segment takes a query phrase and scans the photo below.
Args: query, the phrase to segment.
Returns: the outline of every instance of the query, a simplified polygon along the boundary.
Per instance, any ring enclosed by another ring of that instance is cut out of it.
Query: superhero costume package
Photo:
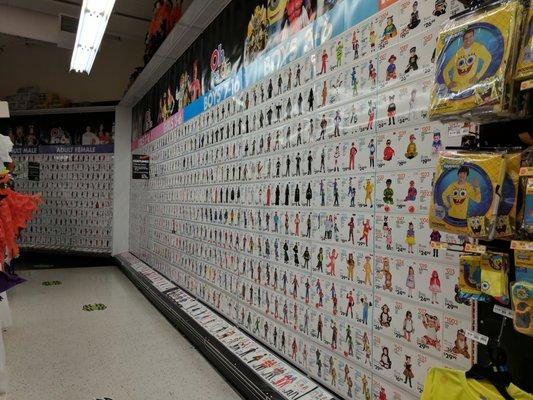
[[[533,77],[533,6],[530,4],[527,20],[524,29],[524,34],[519,55],[517,62],[516,71],[516,78],[520,80],[525,80]]]
[[[500,199],[500,195],[505,169],[505,159],[503,155],[498,153],[472,153],[452,151],[446,151],[441,153],[437,162],[433,185],[433,191],[430,206],[429,222],[431,227],[437,229],[459,234],[465,234],[477,238],[492,238]]]
[[[512,1],[460,17],[449,22],[438,35],[436,49],[436,66],[435,79],[430,97],[429,114],[431,119],[451,120],[463,118],[482,119],[494,118],[494,115],[505,116],[509,112],[514,61],[517,43],[516,38],[520,28],[522,7],[517,1]]]

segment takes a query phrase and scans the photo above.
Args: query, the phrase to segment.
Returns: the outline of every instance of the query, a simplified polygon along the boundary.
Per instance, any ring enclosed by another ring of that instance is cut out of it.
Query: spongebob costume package
[[[509,257],[506,253],[491,252],[487,252],[483,254],[464,254],[460,256],[459,297],[466,300],[467,299],[487,302],[494,299],[502,304],[509,304],[508,280],[509,264]]]
[[[533,5],[530,4],[527,20],[525,24],[524,30],[524,34],[519,55],[517,62],[516,71],[516,78],[520,80],[524,80],[528,79],[533,78]]]
[[[533,337],[533,283],[526,281],[519,281],[512,284],[511,292],[513,304],[514,312],[513,324],[515,329],[519,332]]]
[[[431,119],[449,120],[469,118],[477,120],[492,119],[498,116],[506,116],[510,107],[511,91],[518,42],[517,38],[520,33],[522,5],[514,0],[491,8],[487,8],[452,20],[443,29],[437,37],[435,79],[430,96],[429,115]]]
[[[446,151],[441,153],[437,163],[433,186],[433,190],[430,207],[429,223],[432,228],[473,237],[491,239],[493,234],[500,201],[500,196],[505,170],[505,159],[503,154],[497,153],[478,153],[451,151]]]
[[[505,155],[506,167],[505,174],[502,187],[501,198],[495,229],[494,237],[497,238],[511,237],[514,233],[516,227],[517,205],[517,197],[519,186],[519,174],[521,159],[521,153],[510,153]]]

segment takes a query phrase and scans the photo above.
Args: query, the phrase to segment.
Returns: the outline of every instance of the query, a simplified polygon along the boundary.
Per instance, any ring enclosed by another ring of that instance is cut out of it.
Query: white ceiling
[[[107,33],[119,36],[123,39],[133,39],[135,40],[144,39],[151,18],[153,13],[153,1],[149,0],[117,0],[115,5],[113,14],[109,22]],[[61,14],[69,15],[78,18],[82,0],[0,0],[0,5],[10,6],[54,16]]]

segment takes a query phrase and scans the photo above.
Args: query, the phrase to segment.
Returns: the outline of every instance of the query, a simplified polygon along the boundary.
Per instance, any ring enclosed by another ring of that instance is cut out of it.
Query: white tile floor
[[[28,282],[8,291],[14,324],[4,336],[9,380],[9,392],[1,400],[92,400],[106,397],[116,400],[213,399],[239,399],[240,397],[227,382],[153,306],[142,295],[117,268],[112,267],[81,268],[19,271]],[[82,312],[83,304],[102,303],[108,307],[105,311]],[[42,286],[42,281],[59,280],[63,284],[56,286]]]

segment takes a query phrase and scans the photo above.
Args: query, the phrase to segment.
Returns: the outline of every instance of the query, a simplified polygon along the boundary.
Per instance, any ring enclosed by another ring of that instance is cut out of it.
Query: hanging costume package
[[[480,266],[481,260],[481,255],[462,254],[460,257],[460,269],[458,297],[463,300],[489,301],[489,297],[481,293],[481,270]]]
[[[437,164],[433,184],[433,191],[430,205],[429,222],[432,228],[458,234],[470,236],[476,238],[491,239],[493,235],[500,201],[500,195],[505,169],[505,157],[499,153],[477,153],[453,151],[445,151],[440,154]]]
[[[523,233],[531,238],[533,234],[533,151],[529,149],[524,152],[524,153],[519,174],[521,191],[522,203],[521,207],[518,212],[518,220]]]
[[[480,268],[480,286],[481,292],[485,295],[490,296],[500,303],[505,305],[509,304],[509,281],[508,277],[510,264],[508,254],[492,252],[487,252],[481,255]]]
[[[515,61],[518,43],[516,39],[520,31],[523,7],[518,1],[511,1],[476,11],[450,21],[439,33],[436,48],[436,73],[430,97],[429,115],[431,119],[452,120],[471,118],[477,120],[492,119],[496,116],[507,116],[510,105]]]
[[[483,254],[464,254],[460,255],[460,265],[459,288],[458,295],[460,299],[489,302],[493,299],[506,306],[509,302],[508,282],[509,264],[509,259],[508,255],[503,253],[488,252]]]
[[[525,80],[533,78],[533,5],[530,4],[528,15],[524,28],[524,34],[521,45],[520,51],[517,62],[516,71],[516,79],[521,80]]]
[[[515,249],[514,252],[515,276],[516,281],[527,281],[533,283],[533,251],[529,250]]]
[[[524,281],[513,282],[511,289],[511,293],[514,311],[514,315],[513,322],[515,330],[526,335],[533,336],[533,282]]]
[[[519,174],[521,159],[521,153],[510,153],[505,155],[506,168],[501,193],[501,201],[499,206],[495,229],[494,238],[512,237],[516,227],[517,205],[517,198],[519,183]]]

